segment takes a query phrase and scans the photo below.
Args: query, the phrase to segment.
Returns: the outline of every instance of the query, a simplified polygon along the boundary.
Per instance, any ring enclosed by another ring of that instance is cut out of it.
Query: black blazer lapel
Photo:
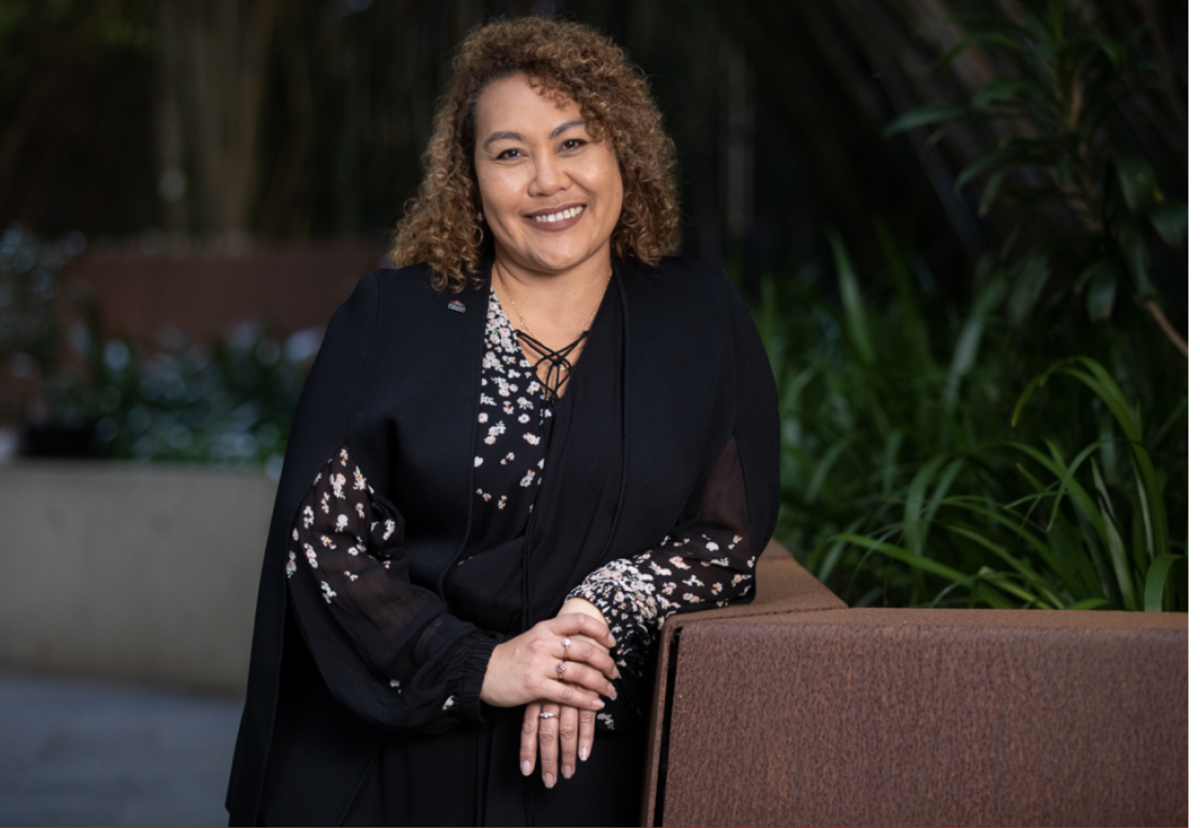
[[[386,278],[380,326],[403,325],[405,331],[380,337],[380,352],[372,356],[372,370],[354,428],[371,448],[369,462],[381,464],[374,472],[384,491],[408,521],[404,544],[412,552],[410,573],[415,582],[439,590],[440,577],[458,555],[467,537],[471,516],[473,465],[488,289],[469,289],[457,294],[433,291],[425,280]],[[482,262],[481,271],[490,270],[490,261]],[[390,379],[403,376],[403,383]]]

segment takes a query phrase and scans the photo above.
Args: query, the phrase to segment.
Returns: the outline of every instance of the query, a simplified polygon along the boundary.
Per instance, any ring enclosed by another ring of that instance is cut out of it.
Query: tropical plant
[[[986,214],[998,200],[1020,206],[1021,216],[1006,242],[1002,263],[1009,276],[1008,312],[1013,323],[1024,323],[1039,303],[1052,305],[1074,294],[1086,294],[1086,310],[1092,321],[1109,320],[1121,292],[1143,306],[1170,341],[1186,356],[1187,345],[1162,308],[1163,292],[1178,293],[1186,277],[1187,207],[1180,199],[1165,196],[1160,179],[1129,129],[1147,92],[1163,85],[1163,68],[1144,57],[1136,44],[1145,31],[1139,26],[1118,37],[1104,32],[1101,17],[1089,4],[1055,0],[1017,0],[1021,16],[975,13],[956,15],[939,23],[967,27],[967,34],[935,61],[934,69],[944,68],[969,49],[988,54],[1001,70],[966,103],[934,103],[909,111],[889,124],[887,135],[934,123],[945,124],[929,140],[943,138],[952,125],[988,123],[998,137],[960,170],[956,184],[962,188],[987,172],[988,177],[978,196],[979,213]]]
[[[832,240],[841,308],[828,306],[819,296],[819,267],[811,265],[793,279],[768,279],[755,314],[775,370],[781,408],[783,503],[777,534],[817,576],[852,604],[951,605],[1007,607],[1185,609],[1187,396],[1185,384],[1164,353],[1168,346],[1150,321],[1138,317],[1123,328],[1084,325],[1084,335],[1045,340],[1032,352],[1027,338],[1002,312],[1007,285],[986,261],[976,276],[973,302],[964,314],[936,290],[922,290],[917,268],[882,229],[883,267],[892,282],[890,297],[864,295],[851,261],[836,235]],[[1095,358],[1055,361],[1049,354],[1065,346],[1096,354],[1115,368],[1112,374]]]

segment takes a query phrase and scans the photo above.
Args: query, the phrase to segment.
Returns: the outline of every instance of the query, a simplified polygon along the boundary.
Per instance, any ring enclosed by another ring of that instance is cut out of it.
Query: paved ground
[[[228,823],[223,801],[241,707],[237,700],[107,683],[33,677],[0,671],[0,826],[58,826],[223,825]]]

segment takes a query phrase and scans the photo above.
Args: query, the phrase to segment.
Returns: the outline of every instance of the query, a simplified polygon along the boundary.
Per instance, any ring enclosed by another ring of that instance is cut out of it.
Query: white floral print
[[[697,608],[701,605],[724,606],[734,599],[746,596],[751,588],[754,557],[743,560],[735,555],[743,541],[742,535],[732,534],[722,557],[714,557],[723,547],[706,534],[680,530],[665,537],[657,548],[629,559],[617,559],[594,571],[566,597],[583,597],[599,608],[617,641],[613,656],[619,667],[635,676],[643,675],[643,661],[657,634],[669,616],[685,608]],[[675,598],[680,586],[677,576],[684,576],[681,583],[688,588]],[[714,536],[724,535],[724,531],[710,530]]]
[[[485,329],[485,351],[482,363],[482,383],[485,389],[494,389],[495,398],[486,391],[481,395],[481,407],[490,407],[488,411],[480,411],[478,418],[481,433],[474,462],[478,482],[475,495],[490,508],[498,511],[510,506],[516,495],[509,487],[518,482],[526,490],[541,480],[545,449],[541,434],[552,413],[543,396],[542,387],[520,347],[515,333],[493,290],[489,295]],[[509,473],[499,474],[492,469],[512,465],[524,470],[524,476],[516,477]]]
[[[310,588],[316,588],[326,604],[333,605],[348,598],[346,593],[365,588],[357,583],[377,564],[390,569],[390,560],[382,560],[370,552],[363,538],[369,535],[385,541],[400,533],[397,521],[389,517],[371,521],[378,513],[369,493],[373,491],[360,469],[353,466],[348,450],[344,447],[327,462],[308,496],[309,502],[318,501],[329,516],[318,523],[313,509],[306,504],[302,507],[293,526],[292,543],[285,566],[286,575],[291,580],[297,571],[301,552],[314,572]],[[346,475],[338,471],[339,467],[354,468],[350,487]],[[389,687],[397,693],[402,692],[399,681],[389,678]],[[377,526],[383,531],[378,535],[373,534]]]

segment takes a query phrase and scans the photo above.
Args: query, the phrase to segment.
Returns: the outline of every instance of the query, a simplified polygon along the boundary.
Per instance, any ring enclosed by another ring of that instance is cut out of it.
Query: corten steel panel
[[[1183,614],[1042,611],[859,609],[682,622],[675,659],[661,820],[668,825],[1181,825],[1187,823],[1187,617]]]
[[[151,254],[91,252],[67,265],[63,274],[68,283],[87,283],[102,313],[106,336],[127,336],[144,344],[152,344],[165,327],[175,328],[192,340],[205,340],[226,334],[234,324],[249,320],[264,321],[278,337],[308,328],[325,325],[338,306],[349,296],[362,274],[378,268],[387,243],[333,243],[259,245],[239,255],[199,250],[188,253]]]
[[[650,731],[652,735],[648,745],[643,796],[643,824],[652,824],[655,809],[659,767],[662,759],[664,708],[670,663],[670,645],[682,625],[702,619],[709,620],[731,619],[787,613],[845,609],[847,605],[813,576],[797,564],[785,547],[772,539],[765,550],[756,568],[756,598],[751,604],[676,615],[667,620],[660,634],[661,648],[656,670],[654,700],[650,713]]]

